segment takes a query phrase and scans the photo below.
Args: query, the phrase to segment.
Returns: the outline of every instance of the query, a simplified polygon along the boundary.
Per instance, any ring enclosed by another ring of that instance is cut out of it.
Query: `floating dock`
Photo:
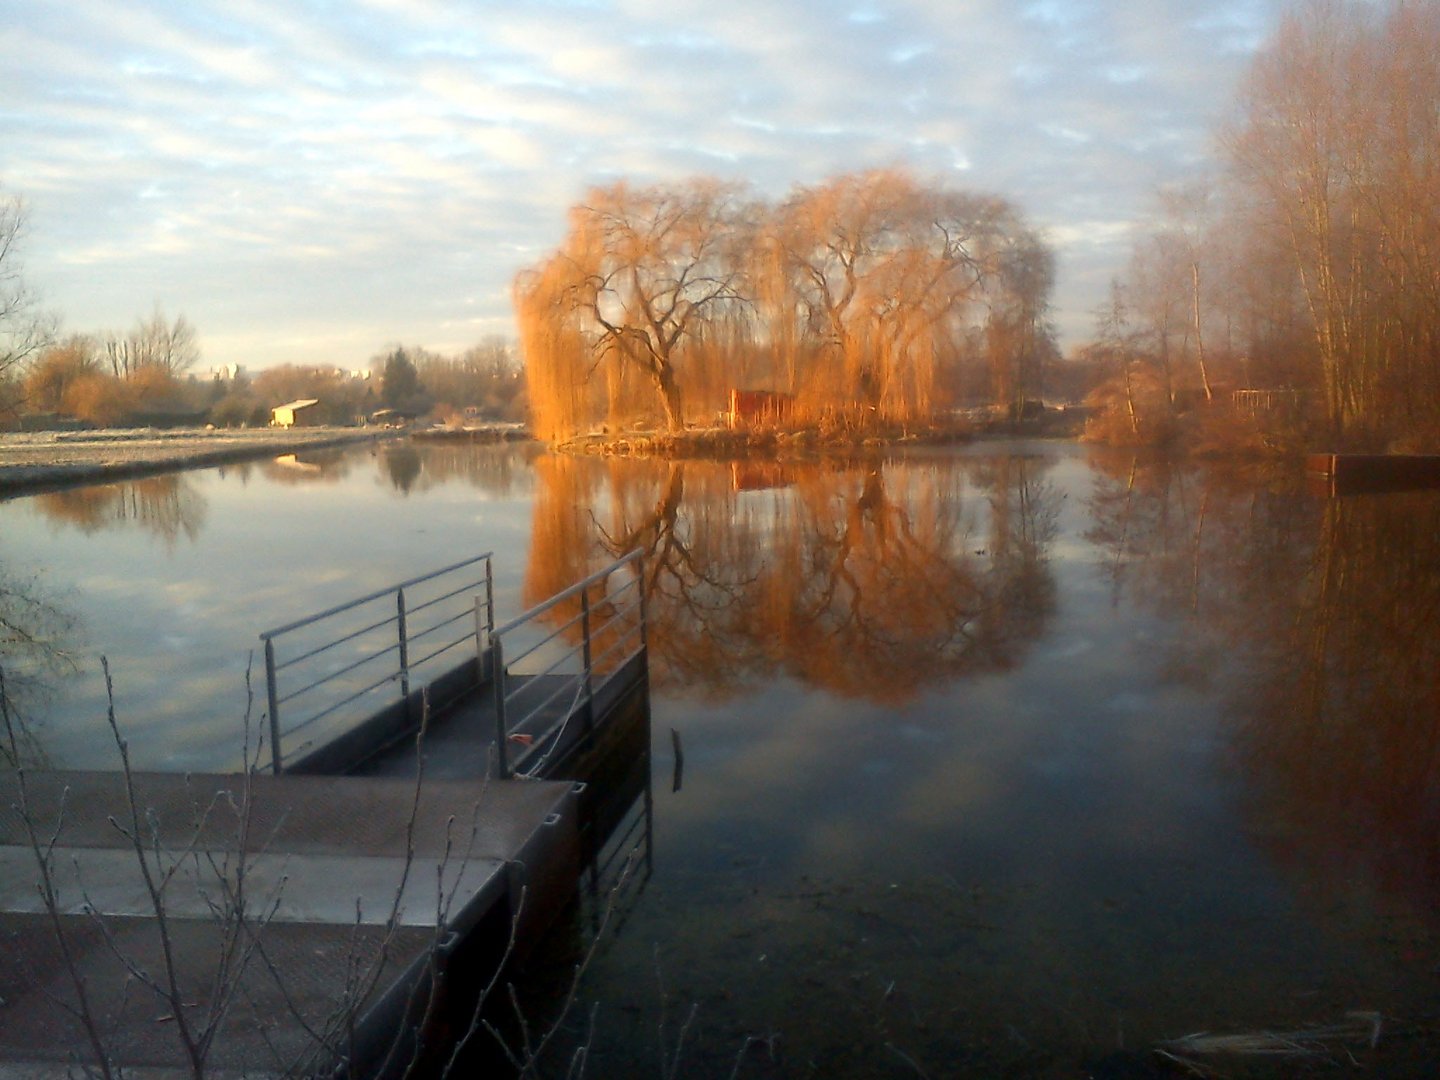
[[[520,905],[519,896],[570,895],[581,869],[575,783],[495,783],[279,776],[137,774],[132,778],[141,840],[137,851],[123,774],[39,772],[24,777],[25,816],[40,828],[38,853],[21,816],[21,780],[13,771],[0,777],[0,1060],[9,1064],[92,1065],[97,1055],[80,1014],[77,981],[84,984],[88,1012],[111,1059],[127,1068],[189,1068],[189,1057],[168,997],[167,950],[175,965],[174,984],[193,1035],[209,1032],[208,1062],[215,1068],[286,1076],[345,1061],[366,1073],[405,1040],[406,1016],[429,997],[455,948],[486,921],[523,943],[545,928],[545,904]],[[54,904],[47,904],[36,869],[46,859]],[[57,947],[56,921],[69,946],[68,955]],[[227,967],[222,986],[215,980],[223,956]]]
[[[1329,453],[1307,455],[1306,469],[1315,487],[1323,493],[1334,496],[1440,487],[1440,455],[1372,454]]]
[[[643,789],[644,843],[650,830],[648,686],[638,557],[621,560],[502,627],[495,627],[487,555],[265,634],[272,746],[268,772],[202,775],[0,770],[0,1080],[111,1066],[156,1077],[191,1075],[201,1053],[209,1075],[387,1077],[451,1049],[505,963],[527,952],[575,895],[614,825],[629,816]],[[468,573],[483,560],[485,576],[408,607],[405,590],[455,572]],[[411,661],[421,647],[449,662],[428,684],[416,680]],[[277,637],[323,628],[285,661]],[[355,672],[377,658],[396,669],[376,679]],[[377,598],[393,615],[376,622],[362,609]],[[377,628],[393,641],[373,650],[361,640]],[[438,645],[432,628],[461,627]],[[358,616],[361,629],[333,624]]]

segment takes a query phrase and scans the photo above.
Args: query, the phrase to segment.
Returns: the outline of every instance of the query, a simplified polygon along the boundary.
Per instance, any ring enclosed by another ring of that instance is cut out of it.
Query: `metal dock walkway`
[[[84,772],[0,770],[0,1078],[43,1075],[46,1069],[93,1068],[101,1056],[121,1068],[192,1071],[197,1052],[211,1069],[252,1076],[344,1072],[351,1077],[391,1076],[415,1054],[436,1052],[425,1033],[454,1024],[452,983],[481,989],[508,958],[538,938],[575,894],[584,868],[603,842],[606,793],[576,782],[591,769],[602,783],[645,762],[645,824],[648,832],[648,688],[638,559],[626,558],[498,629],[486,555],[264,634],[267,665],[269,772],[180,776]]]
[[[424,723],[427,767],[448,776],[558,777],[614,712],[631,707],[649,688],[641,553],[633,552],[497,627],[490,554],[485,554],[264,633],[271,766],[274,773],[406,775],[414,770],[413,741]]]
[[[54,916],[37,884],[36,853],[21,813],[20,781],[13,771],[0,776],[0,1062],[85,1065],[96,1059],[82,1019],[59,1003],[77,1004],[77,979],[85,984],[89,1012],[111,1057],[127,1067],[189,1067],[170,1003],[134,973],[143,972],[167,993],[167,939],[188,1024],[198,1033],[214,1024],[208,1061],[215,1067],[279,1073],[332,1059],[378,1062],[401,1031],[412,996],[421,1003],[458,943],[488,917],[507,931],[514,919],[519,940],[543,928],[542,904],[519,910],[519,893],[569,895],[580,873],[575,785],[561,782],[490,784],[372,779],[250,776],[222,775],[136,774],[133,778],[145,857],[164,912],[163,927],[131,837],[125,780],[121,774],[43,772],[25,776],[24,804],[50,864]],[[216,985],[217,960],[230,949],[226,985]],[[55,917],[69,944],[68,955],[57,947]],[[352,1020],[363,1045],[350,1045]]]

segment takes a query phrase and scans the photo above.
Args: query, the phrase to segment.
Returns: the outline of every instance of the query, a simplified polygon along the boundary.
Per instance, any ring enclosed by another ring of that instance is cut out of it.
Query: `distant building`
[[[411,410],[384,407],[371,413],[368,420],[372,423],[386,425],[402,425],[418,418],[419,413]]]
[[[729,427],[734,428],[745,426],[773,426],[789,422],[793,414],[794,395],[769,391],[732,389],[726,419]]]
[[[271,426],[287,428],[297,426],[307,426],[320,423],[319,412],[314,407],[318,405],[318,399],[302,399],[272,408]]]

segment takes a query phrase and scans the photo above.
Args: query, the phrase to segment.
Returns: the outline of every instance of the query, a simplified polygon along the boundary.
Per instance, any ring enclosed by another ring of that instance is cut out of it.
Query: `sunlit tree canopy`
[[[660,422],[670,429],[712,421],[725,411],[731,390],[758,389],[788,396],[800,423],[840,417],[856,425],[921,421],[954,402],[962,367],[990,363],[997,373],[989,388],[1004,399],[1038,392],[1037,360],[1051,348],[1046,316],[1054,266],[1048,248],[1013,206],[999,197],[947,190],[896,169],[841,175],[772,205],[750,197],[743,189],[708,179],[642,189],[623,183],[592,191],[571,213],[569,233],[558,250],[517,278],[516,297],[535,425],[542,438],[564,437],[600,423]]]

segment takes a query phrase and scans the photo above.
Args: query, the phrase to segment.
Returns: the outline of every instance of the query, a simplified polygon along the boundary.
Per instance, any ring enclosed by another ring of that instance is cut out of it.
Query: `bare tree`
[[[1329,433],[1337,442],[1433,441],[1440,432],[1440,380],[1433,357],[1440,342],[1440,216],[1433,197],[1440,174],[1440,9],[1434,2],[1376,5],[1319,0],[1287,17],[1268,49],[1258,55],[1241,99],[1238,118],[1223,137],[1233,177],[1265,223],[1282,235],[1301,291],[1318,357]]]
[[[1141,435],[1141,421],[1134,368],[1137,334],[1133,325],[1127,287],[1117,277],[1111,280],[1108,301],[1095,312],[1096,325],[1095,340],[1089,351],[1102,371],[1113,372],[1091,393],[1091,401],[1102,408],[1095,434],[1109,441],[1138,442]],[[1118,438],[1114,430],[1117,425],[1122,433]]]
[[[1203,324],[1202,259],[1211,210],[1210,192],[1205,186],[1194,185],[1161,193],[1161,202],[1166,221],[1166,232],[1173,236],[1172,250],[1181,256],[1186,264],[1190,286],[1190,332],[1192,336],[1193,350],[1206,403],[1213,401],[1213,393],[1206,356]]]
[[[1048,318],[1049,299],[1055,277],[1054,254],[1035,233],[1016,224],[1006,230],[1011,242],[1001,247],[992,281],[988,282],[989,310],[986,333],[991,373],[992,400],[1018,417],[1027,399],[1039,399],[1043,393],[1045,362],[1057,352]]]
[[[737,190],[710,180],[696,180],[675,189],[654,188],[634,190],[624,183],[595,191],[573,214],[569,259],[576,270],[575,299],[599,328],[595,349],[643,372],[659,396],[671,431],[684,427],[682,392],[676,369],[679,351],[687,336],[714,307],[741,300],[738,263],[733,251],[738,223],[733,212]]]
[[[18,379],[26,362],[52,340],[55,330],[54,319],[40,309],[35,295],[25,283],[19,256],[20,243],[26,228],[25,207],[18,196],[10,195],[0,188],[0,417],[17,415],[20,399]]]
[[[171,323],[158,303],[149,318],[139,320],[125,342],[124,356],[127,368],[124,374],[133,375],[143,368],[151,368],[173,377],[181,375],[190,370],[199,360],[200,352],[195,330],[182,313]]]

